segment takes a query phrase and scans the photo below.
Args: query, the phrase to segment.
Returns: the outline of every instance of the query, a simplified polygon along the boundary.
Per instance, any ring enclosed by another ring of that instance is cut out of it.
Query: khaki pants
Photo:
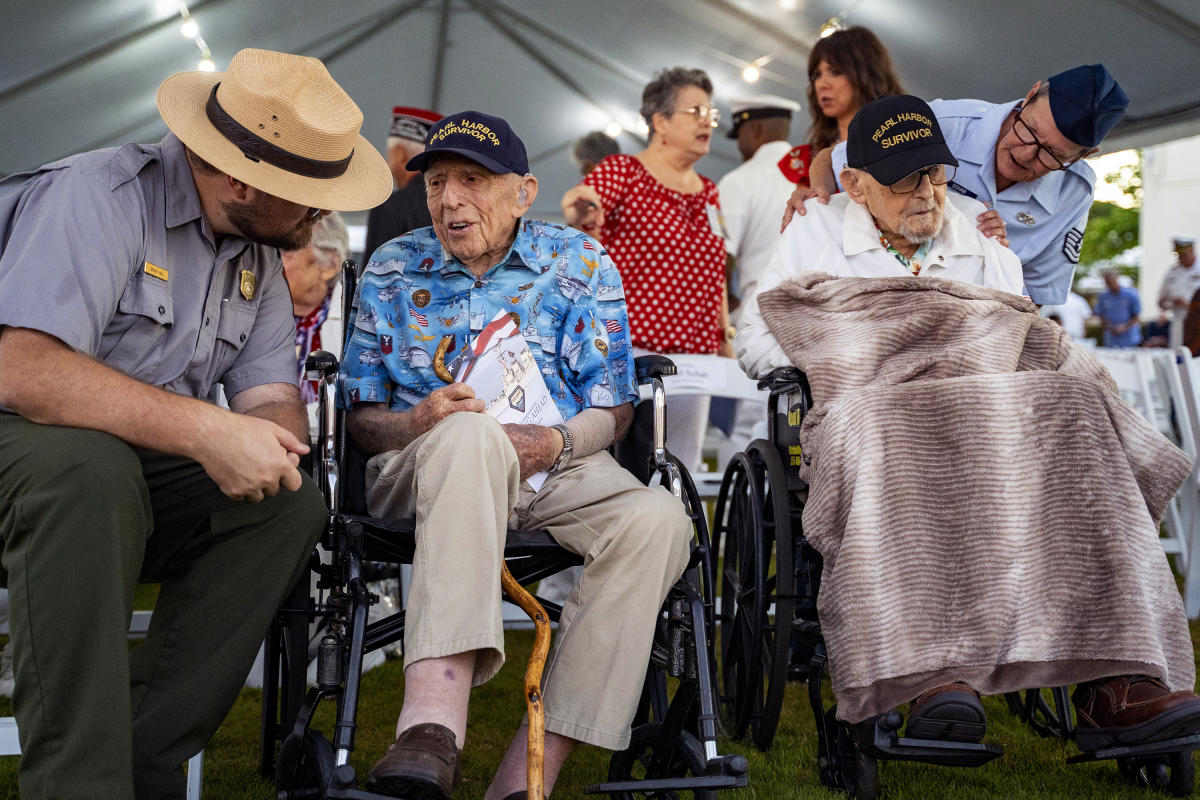
[[[552,473],[536,495],[519,477],[517,454],[498,422],[484,414],[455,412],[403,450],[378,454],[367,465],[368,505],[372,514],[389,520],[416,516],[416,546],[406,620],[405,645],[407,663],[480,649],[473,685],[488,681],[504,663],[500,570],[506,531],[510,521],[521,528],[546,529],[561,546],[584,557],[583,576],[566,601],[543,680],[548,731],[610,749],[626,748],[650,653],[655,621],[668,590],[682,573],[690,553],[691,527],[679,501],[665,489],[643,487],[604,451],[576,459],[561,473]]]

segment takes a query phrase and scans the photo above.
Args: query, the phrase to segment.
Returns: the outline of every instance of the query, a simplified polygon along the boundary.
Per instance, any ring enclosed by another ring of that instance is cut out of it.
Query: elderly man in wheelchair
[[[628,427],[636,391],[620,277],[606,253],[586,235],[563,226],[523,219],[538,191],[521,141],[503,119],[469,111],[447,117],[430,131],[427,148],[407,165],[423,172],[434,225],[391,241],[375,252],[360,283],[357,315],[341,370],[350,434],[372,456],[367,465],[367,500],[372,515],[390,519],[416,516],[416,544],[407,612],[405,686],[395,742],[369,773],[369,789],[404,798],[448,798],[460,779],[459,756],[465,737],[469,689],[494,676],[504,661],[500,574],[507,524],[546,530],[561,546],[583,557],[583,576],[563,606],[556,641],[544,674],[546,791],[577,741],[617,750],[627,746],[661,604],[689,561],[691,522],[671,492],[641,485],[604,450]],[[505,314],[523,335],[564,424],[500,424],[470,386],[455,379],[463,359],[480,350],[491,321]],[[489,800],[525,796],[526,735],[519,730],[486,795]]]
[[[901,95],[868,103],[849,125],[846,192],[791,223],[746,313],[734,346],[742,366],[752,378],[795,366],[806,374],[813,401],[800,426],[796,464],[809,493],[802,512],[805,538],[823,557],[818,609],[840,721],[858,723],[911,700],[907,737],[979,743],[987,725],[979,695],[1076,683],[1077,743],[1084,751],[1184,737],[1200,732],[1200,697],[1193,693],[1193,654],[1182,603],[1158,539],[1158,518],[1188,473],[1187,458],[1119,399],[1102,366],[1042,319],[1021,292],[1021,264],[1008,249],[976,232],[970,217],[944,200],[956,164],[926,103]]]

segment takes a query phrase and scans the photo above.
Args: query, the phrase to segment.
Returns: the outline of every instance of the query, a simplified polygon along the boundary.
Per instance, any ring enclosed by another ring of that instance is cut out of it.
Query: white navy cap
[[[785,117],[790,118],[792,114],[800,111],[801,107],[799,103],[777,96],[765,94],[730,98],[732,127],[727,134],[727,138],[736,138],[739,125],[749,120],[773,117]]]

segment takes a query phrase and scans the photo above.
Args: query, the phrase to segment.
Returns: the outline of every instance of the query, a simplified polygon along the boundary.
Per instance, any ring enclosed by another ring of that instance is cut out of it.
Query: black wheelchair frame
[[[749,736],[760,750],[768,750],[774,739],[788,679],[805,681],[817,729],[819,777],[824,785],[864,800],[872,800],[878,794],[878,760],[906,760],[953,766],[981,766],[1003,753],[994,745],[902,737],[903,716],[896,709],[854,725],[836,720],[836,704],[826,708],[822,693],[827,657],[816,606],[821,574],[821,556],[803,537],[802,514],[809,490],[796,469],[808,461],[799,440],[799,427],[813,400],[806,376],[799,369],[778,368],[758,382],[759,389],[768,391],[768,438],[755,441],[730,461],[723,478],[714,519],[712,551],[724,557],[720,574],[718,705],[725,731],[734,738]],[[1178,796],[1190,796],[1194,782],[1193,750],[1200,746],[1200,734],[1131,747],[1111,747],[1070,757],[1069,764],[1116,758],[1120,773],[1140,786],[1162,789]],[[1005,695],[1009,709],[1042,737],[1073,738],[1075,726],[1066,686],[1048,690],[1053,706],[1041,689]]]
[[[402,639],[404,611],[368,623],[368,608],[379,599],[369,593],[363,570],[367,562],[411,563],[415,544],[415,522],[391,526],[362,512],[362,460],[345,433],[344,413],[336,408],[337,359],[320,351],[308,358],[309,377],[320,381],[319,436],[313,470],[328,502],[329,520],[322,542],[330,560],[314,552],[311,563],[322,597],[311,598],[307,578],[298,585],[274,621],[266,646],[260,768],[264,776],[274,776],[280,800],[307,798],[349,798],[367,800],[384,797],[358,788],[358,775],[351,764],[364,653]],[[586,787],[586,792],[619,798],[676,796],[679,791],[715,800],[717,790],[747,786],[747,761],[740,755],[721,756],[717,749],[718,720],[714,685],[715,657],[710,643],[713,620],[712,569],[705,511],[689,475],[665,450],[661,424],[656,428],[653,470],[684,504],[697,536],[685,575],[672,587],[659,618],[642,698],[635,716],[630,747],[612,755],[607,781]],[[583,560],[560,546],[544,531],[509,531],[503,557],[510,571],[521,585],[531,584]],[[637,359],[638,382],[651,384],[656,421],[664,421],[662,377],[674,373],[674,364],[660,356]],[[323,619],[326,631],[317,652],[317,685],[306,693],[309,624]],[[336,701],[336,719],[331,740],[312,727],[313,714],[322,700]],[[347,311],[358,277],[353,261],[343,265]],[[562,607],[538,598],[551,620],[557,621]],[[668,689],[668,678],[675,678],[673,695]]]

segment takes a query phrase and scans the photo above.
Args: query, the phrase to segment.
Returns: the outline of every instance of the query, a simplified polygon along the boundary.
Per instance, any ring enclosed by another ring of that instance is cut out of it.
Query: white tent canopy
[[[239,48],[253,46],[318,56],[364,110],[366,136],[382,146],[393,105],[430,106],[447,113],[471,108],[506,117],[525,142],[542,187],[534,212],[556,216],[560,194],[578,179],[566,153],[572,140],[615,119],[629,130],[619,138],[626,152],[640,149],[636,113],[643,85],[661,67],[683,65],[705,68],[716,83],[715,99],[727,114],[731,95],[768,92],[803,100],[807,52],[830,16],[873,28],[888,46],[907,90],[924,97],[974,97],[1001,102],[1023,95],[1034,81],[1079,63],[1104,62],[1132,98],[1128,114],[1106,148],[1139,146],[1200,132],[1200,4],[1192,0],[1004,0],[597,0],[208,0],[188,4],[219,70]],[[201,53],[181,35],[178,5],[160,0],[47,0],[23,4],[5,0],[4,26],[0,27],[0,173],[20,171],[80,150],[160,138],[166,131],[154,107],[154,88],[168,73],[196,68]],[[715,178],[739,163],[734,145],[720,135],[699,170]],[[762,64],[762,78],[753,86],[742,82],[741,69],[752,60]],[[793,123],[793,141],[804,140],[807,113]]]

